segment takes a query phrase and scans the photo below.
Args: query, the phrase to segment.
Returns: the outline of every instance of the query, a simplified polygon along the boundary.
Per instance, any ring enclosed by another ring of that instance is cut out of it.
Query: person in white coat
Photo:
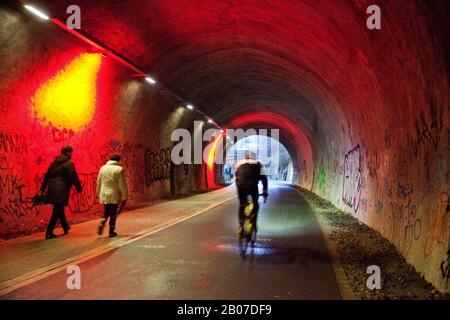
[[[119,204],[122,208],[128,197],[128,191],[123,167],[119,164],[121,157],[116,154],[111,156],[109,161],[104,165],[100,169],[97,180],[97,197],[99,198],[99,202],[104,205],[104,212],[103,217],[98,228],[98,234],[101,235],[107,220],[109,217],[109,236],[112,237],[118,236],[115,230],[116,219],[119,212]]]

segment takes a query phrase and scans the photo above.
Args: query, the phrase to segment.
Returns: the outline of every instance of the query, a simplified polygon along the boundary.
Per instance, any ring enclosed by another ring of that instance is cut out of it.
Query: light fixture
[[[156,80],[149,76],[148,76],[144,78],[146,79],[145,80],[151,84],[156,84]]]
[[[137,74],[131,75],[134,77],[144,77],[144,79],[152,85],[155,85],[157,82],[154,78],[150,76],[138,66],[131,61],[114,50],[108,47],[103,44],[98,40],[85,32],[82,33],[74,29],[70,29],[66,24],[54,17],[50,19],[50,17],[42,11],[31,5],[26,4],[22,6],[28,11],[35,15],[44,20],[49,20],[56,25],[89,44],[96,49],[99,54],[103,57],[108,57],[112,58],[120,63],[133,70]],[[217,124],[202,111],[198,110],[197,112],[202,115],[206,118],[208,123],[213,124],[220,129]],[[195,110],[194,106],[191,104],[187,104],[186,108],[190,110]],[[172,92],[172,96],[176,97],[179,101],[183,101],[176,94]],[[225,131],[221,130],[219,131],[222,133]]]
[[[39,10],[34,7],[30,5],[24,5],[24,6],[27,10],[31,12],[42,19],[47,20],[51,19],[45,14]]]

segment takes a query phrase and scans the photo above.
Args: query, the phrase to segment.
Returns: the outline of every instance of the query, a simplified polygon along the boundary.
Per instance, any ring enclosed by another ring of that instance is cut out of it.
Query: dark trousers
[[[67,232],[69,227],[67,223],[64,210],[64,206],[59,204],[54,204],[52,213],[47,229],[46,233],[48,234],[52,234],[56,225],[58,219],[59,219],[62,229],[63,227],[64,232]]]
[[[99,227],[102,231],[104,227],[108,218],[109,218],[109,232],[110,234],[114,232],[115,228],[116,221],[117,215],[118,204],[105,204],[104,207],[104,213]]]
[[[239,223],[242,225],[244,221],[245,217],[245,206],[248,201],[248,196],[250,196],[252,200],[253,204],[253,209],[251,214],[253,219],[252,223],[256,223],[257,215],[259,209],[258,198],[259,194],[259,190],[257,188],[255,189],[246,190],[244,189],[238,190],[238,196],[240,205],[239,210]]]

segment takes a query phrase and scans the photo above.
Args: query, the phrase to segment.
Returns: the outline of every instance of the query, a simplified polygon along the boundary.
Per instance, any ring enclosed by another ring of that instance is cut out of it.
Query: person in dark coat
[[[53,162],[50,165],[45,175],[42,185],[40,189],[41,193],[45,193],[46,202],[53,205],[53,211],[46,232],[46,239],[50,239],[56,237],[53,232],[58,218],[60,222],[65,234],[67,234],[70,228],[65,217],[64,207],[68,205],[71,188],[73,184],[78,192],[82,192],[82,187],[74,165],[71,159],[73,151],[73,147],[67,146],[61,149],[61,155],[57,156]]]

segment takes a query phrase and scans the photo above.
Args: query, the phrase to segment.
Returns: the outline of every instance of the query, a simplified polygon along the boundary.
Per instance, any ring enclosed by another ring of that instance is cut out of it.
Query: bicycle
[[[245,256],[247,251],[248,246],[251,242],[251,247],[253,248],[256,241],[256,235],[257,231],[255,217],[252,217],[251,213],[253,209],[253,201],[249,200],[245,205],[244,212],[244,220],[243,224],[239,226],[238,230],[239,240],[239,245],[242,255]],[[266,198],[264,198],[264,203],[266,202]],[[261,196],[264,194],[260,194],[257,196]]]

